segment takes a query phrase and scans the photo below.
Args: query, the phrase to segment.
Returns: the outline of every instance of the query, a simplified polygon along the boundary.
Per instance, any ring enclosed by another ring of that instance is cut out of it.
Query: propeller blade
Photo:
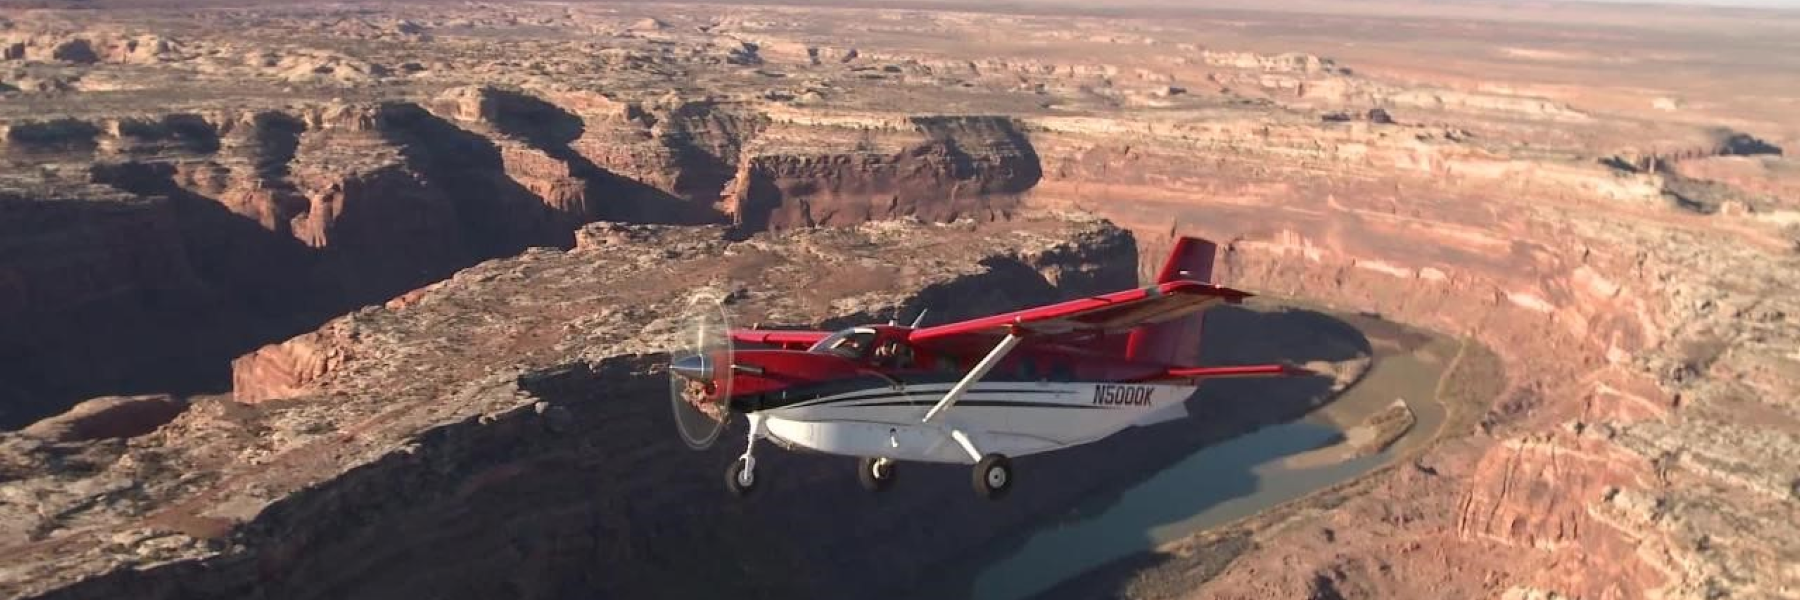
[[[734,371],[730,368],[720,369],[719,365],[733,365],[734,351],[729,333],[730,327],[721,296],[704,291],[691,298],[682,317],[686,330],[675,339],[689,341],[692,345],[670,348],[668,370],[671,406],[676,427],[684,442],[693,450],[709,449],[721,435],[730,413],[727,409]]]

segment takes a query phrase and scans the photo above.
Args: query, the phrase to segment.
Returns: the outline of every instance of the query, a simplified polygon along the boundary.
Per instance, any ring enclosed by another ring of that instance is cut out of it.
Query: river
[[[1294,422],[1269,426],[1201,449],[1121,492],[1080,505],[1069,518],[1049,521],[1035,527],[1015,550],[981,570],[974,581],[972,597],[984,600],[1025,599],[1095,567],[1248,516],[1315,491],[1354,478],[1435,437],[1446,413],[1435,394],[1457,351],[1458,340],[1384,322],[1358,319],[1373,348],[1373,361],[1364,376],[1329,403]],[[1401,438],[1380,453],[1361,453],[1345,444],[1345,431],[1399,399],[1405,402],[1417,421]],[[1203,386],[1201,401],[1255,401],[1249,398],[1209,398]]]

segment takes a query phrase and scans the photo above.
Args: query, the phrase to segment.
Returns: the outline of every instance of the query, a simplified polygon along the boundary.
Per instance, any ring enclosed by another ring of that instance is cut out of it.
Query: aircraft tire
[[[977,494],[985,499],[996,500],[1003,498],[1014,485],[1014,474],[1009,459],[1002,455],[990,453],[983,457],[975,466],[972,472],[972,483]]]
[[[895,480],[896,474],[896,465],[894,461],[883,461],[877,458],[868,457],[858,459],[858,480],[864,489],[874,492],[882,492],[889,488]]]
[[[725,485],[732,495],[739,497],[747,496],[756,488],[756,472],[752,468],[747,474],[744,469],[748,464],[747,458],[740,457],[731,463],[725,474]]]

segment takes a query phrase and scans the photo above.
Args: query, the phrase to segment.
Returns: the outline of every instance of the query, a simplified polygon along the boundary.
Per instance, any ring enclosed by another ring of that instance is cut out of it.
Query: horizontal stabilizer
[[[1313,371],[1301,367],[1284,364],[1171,368],[1164,375],[1168,378],[1182,378],[1205,379],[1249,377],[1269,377],[1315,375]]]

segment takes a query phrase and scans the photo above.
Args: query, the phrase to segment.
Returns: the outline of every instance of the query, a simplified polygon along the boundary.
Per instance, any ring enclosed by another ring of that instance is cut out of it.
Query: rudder
[[[1217,245],[1205,239],[1184,236],[1177,239],[1158,275],[1155,283],[1159,284],[1183,280],[1213,283],[1212,274],[1217,252]]]

